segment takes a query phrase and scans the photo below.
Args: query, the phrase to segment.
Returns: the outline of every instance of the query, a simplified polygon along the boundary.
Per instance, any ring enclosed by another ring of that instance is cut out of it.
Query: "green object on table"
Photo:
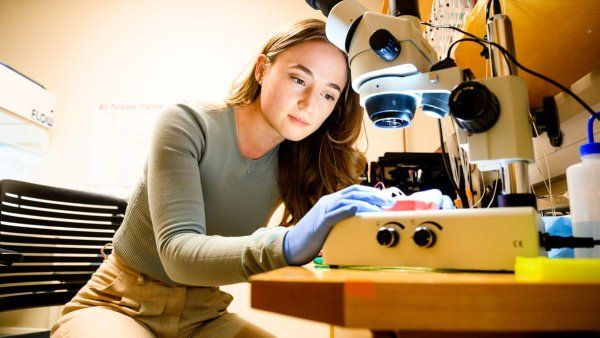
[[[419,272],[429,272],[433,271],[444,272],[459,272],[461,271],[450,270],[446,270],[426,268],[417,267],[383,266],[355,266],[346,265],[342,266],[336,267],[336,269],[354,270],[379,271],[396,271]],[[322,256],[317,256],[313,261],[314,267],[317,269],[331,269],[330,265],[324,264]]]
[[[517,257],[515,264],[515,276],[518,280],[533,281],[573,281],[600,282],[600,259],[596,258],[557,258],[553,259],[544,257]]]

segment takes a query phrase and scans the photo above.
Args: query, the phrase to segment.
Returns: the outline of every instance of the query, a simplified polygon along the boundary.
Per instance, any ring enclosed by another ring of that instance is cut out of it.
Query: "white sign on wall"
[[[42,86],[36,82],[12,68],[0,62],[0,109],[21,117],[28,121],[49,129],[53,127],[54,121],[54,108],[56,104],[56,97]],[[0,114],[5,113],[0,110]]]
[[[91,189],[96,192],[126,198],[130,196],[135,186],[142,175],[142,170],[150,148],[151,137],[156,120],[165,105],[160,103],[130,102],[121,102],[101,101],[93,104],[93,111],[91,131],[91,150],[90,154],[91,166]]]

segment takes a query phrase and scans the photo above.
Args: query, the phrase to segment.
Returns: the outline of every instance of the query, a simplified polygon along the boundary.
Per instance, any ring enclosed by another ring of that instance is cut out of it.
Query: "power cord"
[[[429,26],[429,27],[439,29],[439,28],[446,29],[452,29],[460,32],[466,35],[476,39],[481,39],[481,38],[471,33],[465,31],[453,26],[446,26],[448,25],[442,26],[437,26],[432,24],[428,22],[421,22],[422,25]]]
[[[540,246],[544,247],[545,251],[550,251],[551,249],[564,248],[592,248],[597,245],[600,245],[600,240],[596,240],[591,237],[575,237],[571,236],[567,237],[550,235],[546,233],[539,232],[539,236]]]
[[[492,195],[490,200],[489,203],[486,208],[489,209],[494,202],[494,200],[495,200],[498,187],[499,183],[500,185],[499,179],[500,181],[500,172],[499,169],[496,173],[496,180],[493,181],[494,187]]]
[[[468,41],[472,41],[476,42],[485,49],[487,49],[487,46],[483,43],[477,40],[473,39],[465,38],[461,38],[461,39],[454,41],[449,47],[447,53],[447,59],[451,59],[451,52],[455,45],[461,42]]]

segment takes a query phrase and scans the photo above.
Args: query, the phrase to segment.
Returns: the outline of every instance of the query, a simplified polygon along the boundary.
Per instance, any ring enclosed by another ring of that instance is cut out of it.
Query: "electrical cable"
[[[445,129],[442,123],[442,129],[444,133],[444,140],[446,140],[445,144],[446,148],[446,153],[448,154],[448,158],[454,159],[459,158],[460,160],[460,149],[461,148],[457,147],[458,143],[450,142],[452,134],[449,134],[449,131]],[[459,167],[458,169],[456,161],[450,161],[450,166],[455,182],[459,182],[460,178]]]
[[[499,171],[497,171],[497,175],[496,180],[493,181],[494,185],[494,188],[492,196],[490,201],[486,208],[488,208],[488,210],[493,203],[496,196],[497,189],[498,185],[498,182],[500,175]]]
[[[573,248],[592,248],[597,245],[600,245],[600,240],[595,239],[591,237],[575,237],[571,236],[567,237],[550,235],[547,233],[541,233],[540,231],[539,236],[540,246],[544,247],[545,251],[550,251],[551,249],[566,248],[564,247]]]
[[[427,22],[421,22],[422,25],[428,26],[432,28],[437,28],[435,29],[441,28],[452,29],[460,32],[466,35],[476,39],[481,39],[481,38],[471,33],[465,31],[456,27],[452,26],[437,26]]]
[[[485,196],[485,191],[484,193],[485,187],[485,181],[483,176],[483,172],[480,171],[480,175],[482,183],[482,187],[484,188],[480,188],[481,196],[479,200],[475,203],[473,204],[472,208],[474,208],[480,204]]]
[[[421,23],[434,28],[444,28],[457,30],[469,36],[473,37],[473,39],[463,38],[463,42],[468,41],[479,43],[483,43],[491,45],[497,48],[519,68],[526,72],[550,83],[563,91],[574,99],[593,116],[600,121],[600,114],[597,113],[588,105],[568,88],[554,80],[541,74],[529,69],[518,62],[515,57],[502,46],[496,43],[480,38],[473,34],[467,32],[455,27],[449,26],[437,26],[426,23]],[[450,55],[452,44],[449,48],[448,55]]]
[[[472,194],[473,190],[473,186],[472,182],[471,173],[469,169],[470,167],[467,157],[464,154],[463,150],[460,146],[460,142],[458,134],[456,127],[456,121],[453,119],[451,119],[452,123],[451,123],[455,137],[455,139],[457,150],[457,156],[456,156],[459,160],[461,166],[463,177],[465,177],[465,189],[469,189],[469,195],[467,196],[469,201],[470,205],[475,201]],[[450,142],[447,144],[454,144],[454,142]],[[452,135],[451,133],[450,139]]]
[[[450,45],[447,51],[447,58],[451,59],[451,52],[455,45],[461,42],[468,41],[472,41],[475,39],[467,38],[462,38],[455,41],[451,44]],[[484,43],[474,40],[484,48],[487,48]]]
[[[446,151],[444,143],[441,121],[438,118],[438,122],[439,136],[441,145],[442,155],[442,160],[443,166],[447,176],[448,176],[456,193],[460,199],[463,208],[469,208],[468,200],[465,194],[461,191],[451,175],[448,168],[450,166],[446,162]]]
[[[466,16],[471,10],[475,6],[473,2],[477,0],[436,0],[431,2],[432,3],[431,7],[430,18],[427,22],[434,25],[459,27],[463,26]],[[441,30],[428,27],[426,34],[437,54],[440,58],[445,54],[448,47],[453,41],[461,37],[457,32],[448,30]]]

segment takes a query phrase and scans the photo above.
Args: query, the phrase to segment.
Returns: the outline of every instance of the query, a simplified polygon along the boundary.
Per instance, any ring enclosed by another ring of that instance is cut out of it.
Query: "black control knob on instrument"
[[[436,238],[435,232],[426,226],[418,226],[415,230],[413,237],[414,242],[421,247],[427,248],[431,247],[435,244]]]
[[[383,246],[388,247],[393,247],[398,244],[400,237],[399,233],[395,228],[391,227],[383,226],[378,230],[376,238],[378,243]]]

